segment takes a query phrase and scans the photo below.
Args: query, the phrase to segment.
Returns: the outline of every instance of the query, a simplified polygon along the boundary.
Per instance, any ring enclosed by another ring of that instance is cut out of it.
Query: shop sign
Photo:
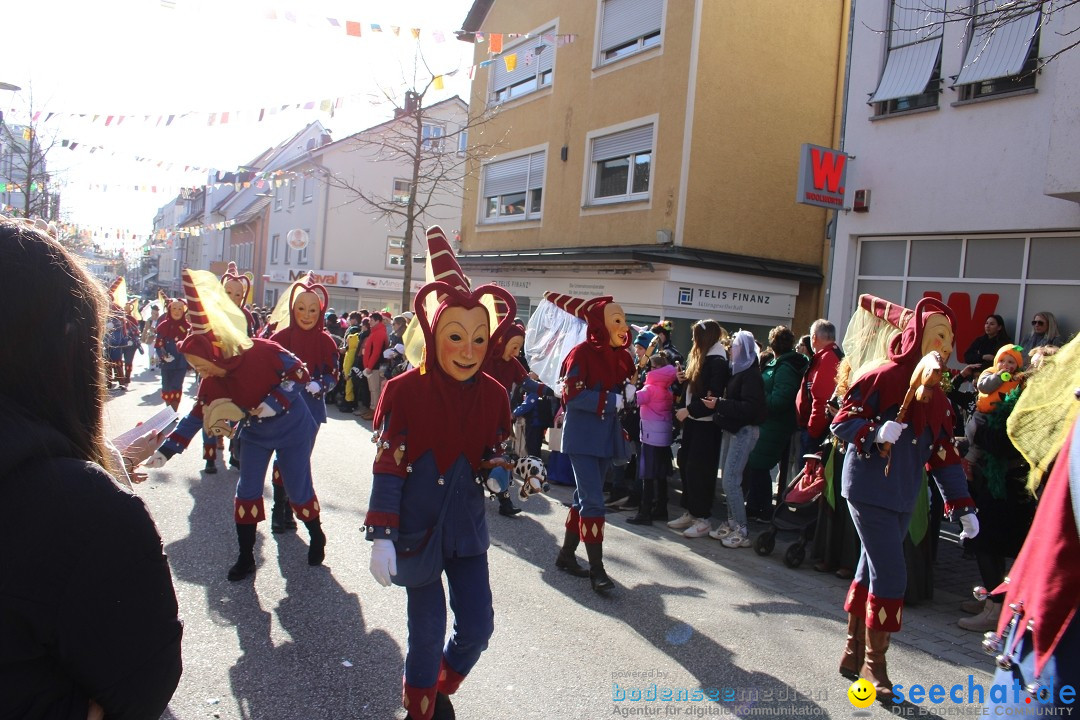
[[[400,277],[386,277],[353,275],[353,286],[363,290],[400,293],[402,291],[404,279]],[[412,280],[410,286],[410,292],[416,293],[425,283],[424,280]]]
[[[290,269],[286,270],[274,270],[269,274],[268,279],[273,282],[285,282],[290,283],[298,280],[307,279],[310,274],[313,281],[324,286],[334,286],[355,287],[353,272],[318,269],[312,270]]]
[[[806,143],[801,146],[796,202],[800,203],[834,209],[843,209],[847,169],[849,157],[843,152]]]
[[[665,294],[665,304],[712,312],[724,312],[763,316],[774,318],[791,318],[794,313],[795,296],[793,295],[727,286],[710,286],[679,283],[667,283]]]

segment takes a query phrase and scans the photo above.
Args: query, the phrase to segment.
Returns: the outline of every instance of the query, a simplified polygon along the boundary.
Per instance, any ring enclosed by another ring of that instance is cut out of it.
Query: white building
[[[845,326],[861,293],[871,293],[911,307],[927,293],[941,293],[960,319],[957,347],[960,354],[979,333],[987,314],[1001,314],[1013,339],[1020,340],[1030,332],[1029,320],[1036,311],[1052,311],[1067,336],[1080,329],[1080,86],[1080,47],[1068,50],[1042,67],[1040,63],[1076,40],[1069,32],[1080,26],[1080,6],[1061,6],[1050,16],[1019,17],[988,33],[990,14],[956,22],[952,1],[949,15],[933,8],[946,7],[945,0],[891,0],[855,4],[843,149],[849,155],[845,207],[853,208],[856,190],[866,191],[868,208],[838,214],[826,316]],[[993,7],[994,3],[963,3],[961,9]]]
[[[403,252],[404,219],[396,214],[385,215],[373,209],[360,195],[386,207],[407,203],[413,163],[399,149],[416,126],[414,120],[406,116],[377,125],[336,142],[316,146],[282,167],[302,179],[275,193],[270,213],[264,304],[273,304],[291,281],[312,270],[327,289],[331,305],[339,315],[361,308],[400,311],[405,258]],[[451,238],[460,226],[462,162],[458,162],[458,140],[468,122],[468,107],[460,98],[454,97],[425,108],[420,130],[424,137],[421,158],[424,170],[438,164],[444,173],[438,184],[420,182],[421,189],[433,193],[425,201],[429,210],[416,220],[413,236],[413,255],[423,255],[426,227],[439,223]],[[413,291],[423,284],[423,265],[414,265]]]

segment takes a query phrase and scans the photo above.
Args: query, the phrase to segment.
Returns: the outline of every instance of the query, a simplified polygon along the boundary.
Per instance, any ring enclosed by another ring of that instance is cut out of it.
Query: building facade
[[[838,214],[835,255],[830,282],[829,317],[845,325],[861,293],[871,293],[912,307],[924,294],[940,294],[961,319],[956,345],[960,353],[979,335],[987,314],[1001,314],[1013,339],[1028,336],[1034,312],[1052,311],[1068,336],[1080,328],[1080,161],[1080,50],[1065,50],[1080,22],[1080,7],[1042,5],[1053,13],[995,17],[995,3],[980,3],[946,14],[934,0],[885,2],[857,4],[851,39],[851,72],[844,149],[851,157],[846,181],[848,210]],[[861,191],[862,207],[853,212],[855,190]]]
[[[523,308],[532,308],[546,290],[569,290],[579,296],[612,292],[636,322],[663,317],[693,320],[712,316],[731,328],[746,327],[760,333],[779,323],[803,326],[819,314],[825,253],[826,210],[793,203],[801,143],[831,144],[837,138],[847,22],[846,3],[725,3],[694,0],[541,0],[530,4],[476,0],[465,22],[465,40],[477,40],[475,62],[487,64],[474,76],[471,105],[499,108],[484,134],[501,142],[471,165],[463,196],[462,263],[473,278],[498,282],[513,291]],[[511,32],[523,37],[499,36],[502,52],[492,55],[491,32]]]

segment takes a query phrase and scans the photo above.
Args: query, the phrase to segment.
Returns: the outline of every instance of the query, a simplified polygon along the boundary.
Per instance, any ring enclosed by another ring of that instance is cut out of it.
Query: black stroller
[[[818,506],[826,489],[825,460],[828,448],[817,453],[804,455],[804,467],[788,484],[779,503],[773,513],[769,529],[757,536],[752,545],[759,556],[769,556],[774,550],[777,533],[781,531],[792,531],[800,533],[798,539],[785,550],[783,561],[787,567],[798,568],[806,558],[806,546],[814,537],[819,510]]]

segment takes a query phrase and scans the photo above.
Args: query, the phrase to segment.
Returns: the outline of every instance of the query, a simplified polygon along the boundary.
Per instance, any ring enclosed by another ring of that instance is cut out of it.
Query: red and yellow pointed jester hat
[[[601,296],[585,300],[577,297],[546,291],[544,297],[561,309],[586,322],[587,326],[587,340],[574,347],[563,362],[560,375],[565,378],[570,367],[576,366],[579,373],[576,383],[568,383],[564,388],[565,399],[572,399],[579,391],[599,385],[606,390],[610,390],[628,379],[635,369],[634,362],[626,348],[630,342],[628,332],[626,341],[622,347],[612,347],[605,320],[605,307],[615,300],[610,296]]]
[[[208,271],[195,271],[184,269],[182,273],[182,281],[191,329],[178,348],[182,353],[200,357],[228,370],[238,364],[239,355],[253,345],[246,332],[246,320],[242,312],[228,296],[218,278]]]
[[[118,276],[112,282],[109,287],[108,294],[111,305],[111,310],[115,312],[121,311],[127,306],[128,298],[126,287],[126,279],[122,276]]]

